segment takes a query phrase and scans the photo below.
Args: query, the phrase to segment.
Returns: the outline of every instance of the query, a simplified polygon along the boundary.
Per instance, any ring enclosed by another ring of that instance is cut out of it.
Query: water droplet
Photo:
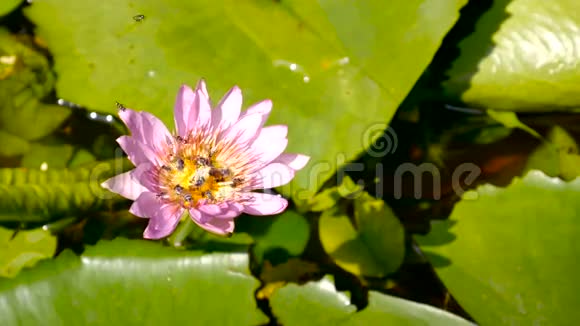
[[[153,70],[151,70],[147,72],[147,75],[150,77],[154,77],[156,76],[156,72]]]
[[[348,57],[344,57],[338,60],[337,61],[338,64],[341,65],[345,65],[349,63],[350,63],[350,58]]]
[[[113,120],[113,116],[111,115],[107,115],[105,118],[106,121],[108,122],[112,122]]]
[[[48,167],[48,166],[47,162],[43,162],[40,166],[40,170],[43,171],[47,171]]]
[[[90,112],[89,114],[89,118],[95,120],[93,119],[97,119],[98,116],[96,112]]]
[[[16,64],[17,56],[11,55],[13,56],[0,56],[0,63],[2,64],[9,65],[13,65],[15,62]]]
[[[64,106],[65,102],[63,99],[58,99],[57,102],[57,104],[62,106],[63,104]]]
[[[278,59],[273,61],[273,66],[276,67],[286,67],[291,71],[296,73],[302,76],[302,79],[304,83],[306,83],[310,82],[310,78],[306,72],[305,72],[304,68],[296,63],[289,61],[281,59]]]

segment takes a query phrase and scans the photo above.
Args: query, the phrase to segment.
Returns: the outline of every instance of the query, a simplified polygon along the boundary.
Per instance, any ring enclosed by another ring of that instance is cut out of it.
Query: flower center
[[[243,182],[243,178],[236,177],[234,171],[213,159],[213,154],[201,155],[195,151],[191,145],[185,144],[177,149],[177,154],[172,156],[165,165],[159,168],[158,175],[158,180],[161,190],[159,196],[169,201],[180,203],[185,208],[196,207],[200,204],[215,204],[232,198],[235,194],[236,190]]]

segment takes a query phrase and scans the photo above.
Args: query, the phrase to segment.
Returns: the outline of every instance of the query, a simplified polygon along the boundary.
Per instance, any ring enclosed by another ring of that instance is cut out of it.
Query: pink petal
[[[143,163],[138,165],[135,169],[132,170],[132,175],[133,179],[138,181],[141,185],[148,189],[149,191],[157,193],[159,190],[159,186],[155,179],[156,169],[154,165],[150,163]]]
[[[254,156],[256,161],[254,164],[256,169],[260,169],[261,168],[275,159],[286,149],[289,140],[285,138],[287,133],[287,126],[273,126],[269,127],[263,128],[258,137],[251,145],[250,149]]]
[[[196,90],[196,95],[194,103],[194,106],[197,110],[197,117],[190,119],[195,119],[195,126],[192,126],[192,128],[203,128],[211,123],[211,107],[209,102],[209,98],[207,94],[207,90],[205,90],[205,82],[201,81]]]
[[[222,207],[221,207],[218,205],[212,204],[208,204],[210,205],[203,205],[199,207],[198,208],[199,211],[203,213],[211,216],[222,213]]]
[[[123,150],[128,156],[129,160],[136,166],[140,164],[150,162],[150,163],[159,164],[161,163],[159,156],[147,145],[137,140],[137,138],[130,136],[122,136],[117,139],[117,141]]]
[[[143,143],[146,143],[144,136],[143,119],[141,113],[127,108],[119,111],[119,116],[128,128],[130,131],[132,136],[137,140]]]
[[[208,98],[209,100],[209,96],[206,85],[205,81],[203,78],[199,80],[196,86],[196,91],[201,91],[201,92],[207,100]]]
[[[257,136],[260,129],[263,124],[262,120],[262,116],[258,114],[252,114],[241,118],[233,125],[228,129],[224,133],[222,140],[227,142],[228,141],[235,142],[239,144],[245,144],[249,143],[254,140]]]
[[[153,115],[148,112],[142,112],[143,118],[144,135],[143,135],[146,140],[146,144],[150,146],[157,154],[165,152],[168,146],[172,145],[173,140],[172,136],[163,122]]]
[[[286,209],[288,205],[288,201],[284,198],[278,195],[274,195],[262,193],[246,193],[250,198],[251,202],[245,206],[243,211],[248,214],[255,215],[273,215],[278,214],[282,212]]]
[[[270,140],[283,139],[287,137],[288,133],[288,127],[285,125],[274,125],[266,127],[265,127],[261,129],[258,137],[256,141],[260,140],[260,138],[264,138],[265,140],[270,139]]]
[[[204,223],[201,223],[194,218],[193,221],[202,228],[212,233],[220,235],[226,235],[231,234],[234,230],[235,225],[233,219],[223,219],[207,217],[204,219],[208,220]]]
[[[242,213],[243,209],[243,205],[236,203],[224,203],[217,205],[214,204],[198,206],[198,210],[202,213],[212,217],[213,218],[227,219],[231,219],[238,216]]]
[[[222,99],[212,113],[212,124],[215,128],[219,128],[226,129],[236,122],[238,119],[241,111],[242,101],[242,93],[239,87],[234,86]]]
[[[284,153],[274,160],[274,162],[282,163],[289,166],[291,168],[296,171],[302,169],[309,162],[310,158],[309,156],[304,155],[300,154]]]
[[[146,191],[141,193],[138,198],[134,201],[129,210],[130,213],[136,216],[144,218],[150,218],[155,215],[155,212],[159,210],[163,204],[157,197],[153,192]]]
[[[214,215],[215,218],[226,219],[231,219],[240,215],[243,211],[244,206],[238,203],[231,203],[227,204],[226,208],[222,210],[223,211],[219,214]]]
[[[148,145],[158,153],[162,152],[166,147],[167,141],[172,141],[172,137],[164,124],[155,116],[147,112],[137,112],[130,109],[125,109],[118,112],[122,121],[126,124],[130,131],[133,138],[140,143]]]
[[[281,163],[274,163],[269,164],[254,174],[252,177],[253,180],[252,189],[267,189],[276,187],[284,185],[291,181],[295,175],[295,171],[286,165]]]
[[[165,237],[169,235],[174,231],[178,224],[183,213],[183,209],[179,206],[165,204],[152,215],[148,225],[144,232],[143,237],[149,239],[159,239]]]
[[[264,116],[264,122],[266,121],[272,109],[272,101],[268,99],[257,103],[249,107],[246,111],[242,112],[241,116],[239,117],[241,118],[248,115],[257,114]]]
[[[190,208],[189,210],[189,214],[192,219],[198,224],[205,223],[212,218],[210,215],[203,213],[197,209],[193,208]]]
[[[186,85],[182,85],[178,93],[175,104],[174,109],[174,117],[176,129],[178,135],[185,138],[191,129],[189,122],[190,111],[193,105],[196,96],[194,92],[190,87]]]
[[[140,194],[148,190],[139,183],[133,179],[131,175],[133,170],[132,170],[113,177],[100,184],[102,187],[129,199],[134,200],[139,197]]]
[[[227,141],[231,141],[235,140],[237,143],[243,145],[252,142],[258,136],[260,129],[266,121],[272,109],[272,102],[269,100],[265,100],[256,104],[255,104],[242,113],[238,121],[225,131],[220,138]]]

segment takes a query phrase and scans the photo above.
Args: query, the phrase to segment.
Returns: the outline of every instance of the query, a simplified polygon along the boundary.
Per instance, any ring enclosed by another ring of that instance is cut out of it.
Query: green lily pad
[[[8,14],[18,7],[23,1],[24,0],[2,0],[2,2],[0,2],[0,17],[1,17]]]
[[[0,129],[26,140],[35,140],[43,137],[54,131],[70,114],[70,109],[40,102],[52,91],[54,84],[54,76],[48,61],[45,55],[34,49],[29,45],[24,43],[4,29],[0,28]]]
[[[354,224],[342,209],[337,208],[325,211],[320,218],[319,225],[320,240],[324,249],[340,267],[356,275],[376,277],[383,277],[395,271],[402,262],[404,255],[404,230],[400,222],[383,200],[377,199],[364,192],[354,199]]]
[[[350,300],[345,294],[336,291],[334,284],[326,278],[318,282],[311,282],[303,286],[290,284],[276,291],[270,300],[273,313],[282,325],[409,325],[474,325],[461,318],[441,310],[425,305],[382,294],[374,291],[369,291],[369,305],[360,312],[356,312],[356,308],[350,304]]]
[[[206,78],[211,96],[216,102],[235,83],[243,89],[246,105],[265,98],[273,99],[274,107],[269,123],[289,124],[289,151],[304,153],[313,157],[306,172],[298,173],[292,187],[281,188],[286,195],[293,194],[299,203],[308,200],[313,192],[337,170],[336,154],[343,153],[347,160],[352,160],[364,150],[363,136],[368,127],[378,123],[386,127],[396,109],[431,60],[443,37],[458,17],[458,11],[467,0],[410,0],[384,7],[384,1],[257,1],[212,0],[184,1],[124,0],[104,3],[99,0],[46,0],[34,2],[25,12],[37,26],[38,35],[46,41],[55,61],[55,69],[59,77],[56,86],[59,96],[104,112],[116,112],[115,100],[129,107],[152,112],[169,124],[173,124],[172,107],[179,85],[183,83],[195,84],[200,77]]]
[[[59,218],[83,213],[103,208],[107,204],[112,204],[111,199],[122,200],[120,196],[115,195],[101,187],[100,183],[110,177],[124,172],[128,170],[127,160],[118,160],[96,162],[73,169],[57,169],[49,168],[45,170],[21,168],[0,168],[0,221],[35,222],[44,222]]]
[[[477,200],[463,200],[456,205],[449,221],[443,222],[445,227],[434,228],[426,238],[418,237],[419,242],[432,260],[440,277],[461,306],[481,325],[572,325],[580,316],[577,306],[579,289],[577,274],[580,264],[577,259],[580,255],[580,225],[577,220],[580,215],[580,179],[569,182],[547,176],[539,171],[532,171],[524,177],[515,179],[506,189],[485,184],[477,189]],[[447,264],[441,264],[442,258],[447,260]]]
[[[493,7],[478,20],[475,26],[475,32],[460,42],[459,46],[461,53],[447,73],[449,80],[444,83],[444,90],[447,97],[465,102],[472,106],[500,110],[541,112],[559,110],[580,110],[580,93],[577,86],[580,81],[580,53],[576,50],[579,46],[578,33],[580,26],[580,3],[576,0],[500,0],[493,2]]]
[[[361,185],[355,184],[353,180],[349,176],[345,176],[342,180],[341,184],[337,186],[328,188],[315,195],[308,203],[307,210],[315,212],[321,212],[330,209],[335,206],[339,204],[340,199],[353,198],[362,191],[363,187]]]
[[[72,145],[59,143],[33,143],[26,155],[23,156],[21,164],[22,167],[33,169],[61,169],[66,168],[74,153],[74,149]]]
[[[76,150],[69,162],[68,166],[71,168],[77,167],[86,164],[96,161],[95,157],[92,153],[87,150],[81,148]]]
[[[237,223],[236,232],[242,232],[251,236],[254,240],[253,253],[260,264],[264,259],[271,253],[281,254],[275,250],[282,250],[285,256],[298,256],[303,252],[309,239],[310,229],[308,222],[305,217],[292,210],[288,210],[283,213],[274,217],[265,218],[260,216],[243,216]],[[289,257],[279,257],[283,259]]]
[[[56,237],[52,235],[49,231],[43,229],[25,230],[16,231],[0,227],[0,277],[15,277],[23,268],[34,266],[38,261],[52,257],[55,252],[57,244]]]
[[[17,136],[11,134],[3,130],[0,130],[0,144],[3,144],[0,148],[0,156],[15,156],[24,154],[29,151],[30,146],[28,141]]]
[[[559,177],[565,180],[573,180],[580,175],[580,158],[578,145],[572,136],[565,130],[556,125],[548,134],[545,142],[540,145],[530,156],[526,165],[525,170],[527,171],[535,169],[540,170],[552,177]]]
[[[217,254],[201,255],[197,252],[182,251],[162,247],[158,243],[118,239],[111,242],[104,241],[88,249],[80,258],[67,251],[54,261],[45,263],[34,269],[21,273],[17,278],[0,282],[0,325],[30,324],[67,325],[144,325],[183,324],[256,325],[266,323],[267,319],[256,306],[253,296],[259,282],[248,273],[248,254]]]
[[[515,128],[520,129],[524,131],[537,138],[541,139],[542,137],[534,130],[519,120],[515,112],[511,112],[492,110],[487,110],[487,114],[493,119],[505,126],[507,128]]]

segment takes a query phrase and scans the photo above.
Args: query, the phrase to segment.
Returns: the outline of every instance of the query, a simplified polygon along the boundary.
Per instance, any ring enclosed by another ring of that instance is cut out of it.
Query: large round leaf
[[[460,43],[461,54],[448,73],[449,79],[444,85],[446,94],[453,99],[460,99],[473,106],[495,109],[519,111],[543,111],[580,109],[580,93],[577,88],[580,81],[580,72],[577,68],[580,64],[580,39],[577,34],[580,27],[580,2],[576,0],[500,0],[494,2],[493,7],[481,17],[475,26],[475,32]]]
[[[346,295],[336,291],[332,282],[327,279],[323,279],[319,282],[314,282],[301,286],[290,284],[276,291],[270,299],[273,313],[283,325],[421,325],[439,325],[443,326],[460,325],[472,325],[471,323],[449,313],[426,305],[413,302],[371,291],[369,295],[369,305],[358,313]]]
[[[375,277],[383,277],[397,270],[403,260],[405,251],[404,244],[404,229],[400,222],[387,204],[381,199],[377,199],[363,191],[354,200],[354,217],[352,221],[345,211],[338,208],[326,210],[321,216],[319,222],[319,234],[321,243],[324,249],[340,267],[356,275]]]
[[[120,199],[121,197],[108,192],[100,186],[101,182],[114,175],[125,172],[128,168],[128,159],[118,159],[109,161],[96,162],[72,169],[63,169],[51,168],[44,164],[45,169],[13,168],[0,168],[0,221],[36,222],[40,221],[44,222],[55,219],[96,210],[102,207],[112,199]],[[58,161],[58,157],[54,161]]]
[[[64,107],[40,102],[54,89],[54,77],[49,61],[44,54],[25,43],[5,29],[0,28],[0,131],[27,140],[34,140],[42,138],[56,130],[70,114],[70,110]],[[3,148],[2,152],[7,151]]]
[[[578,303],[580,288],[577,281],[577,272],[580,267],[578,259],[580,255],[580,224],[578,220],[580,216],[580,179],[567,183],[559,179],[549,177],[538,171],[531,171],[522,179],[517,179],[506,189],[488,185],[477,188],[477,200],[464,200],[457,204],[451,216],[451,221],[435,227],[426,239],[419,238],[425,251],[435,255],[430,255],[441,278],[462,306],[482,325],[572,325],[579,319]]]
[[[151,111],[168,123],[172,123],[172,105],[180,83],[194,84],[200,77],[206,77],[214,102],[236,83],[244,90],[246,105],[264,98],[272,98],[275,106],[270,122],[290,125],[289,151],[305,153],[312,156],[310,172],[298,173],[296,189],[283,189],[296,195],[299,188],[314,190],[336,171],[337,153],[343,153],[348,161],[363,151],[365,131],[370,125],[389,122],[396,109],[432,58],[446,32],[457,19],[458,11],[467,0],[411,0],[385,6],[384,1],[294,1],[222,0],[181,1],[130,0],[110,1],[45,0],[34,2],[26,13],[37,24],[39,36],[45,39],[55,59],[55,69],[58,74],[57,90],[60,97],[103,111],[114,112],[116,100],[132,108]],[[307,200],[312,191],[307,191],[300,198]]]
[[[293,210],[288,210],[283,213],[274,217],[266,218],[259,216],[245,216],[237,222],[236,228],[237,232],[244,232],[256,240],[253,248],[253,252],[258,262],[262,263],[264,259],[272,255],[278,256],[282,253],[293,256],[297,256],[301,254],[306,246],[309,239],[310,231],[308,222],[304,216]]]
[[[11,230],[0,227],[0,277],[12,277],[19,273],[22,268],[35,265],[38,261],[52,257],[54,255],[57,245],[57,241],[56,237],[52,235],[50,231],[44,229],[22,230]]]
[[[8,14],[18,6],[23,0],[2,0],[4,1],[0,2],[0,17]]]
[[[150,325],[177,324],[256,325],[267,322],[267,318],[257,308],[253,295],[258,283],[248,272],[248,258],[246,254],[211,254],[202,256],[195,252],[179,251],[162,247],[154,242],[124,240],[120,239],[112,242],[103,242],[89,249],[80,258],[67,251],[53,262],[46,263],[32,270],[24,272],[14,279],[0,282],[0,325]]]

